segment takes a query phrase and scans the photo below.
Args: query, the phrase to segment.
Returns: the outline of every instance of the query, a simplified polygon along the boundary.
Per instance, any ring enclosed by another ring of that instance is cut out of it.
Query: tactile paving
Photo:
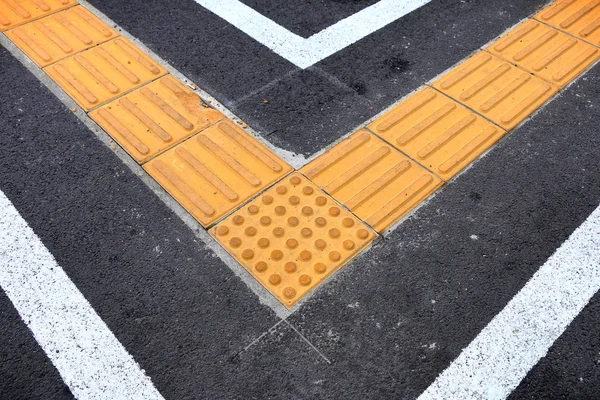
[[[350,213],[341,207],[330,197],[299,173],[294,173],[284,179],[260,196],[211,229],[211,234],[266,288],[286,306],[290,307],[309,291],[355,256],[376,237],[375,233]]]
[[[118,36],[112,29],[80,5],[13,29],[6,32],[7,36],[40,67],[44,67],[64,58],[92,47]]]
[[[600,47],[600,0],[560,0],[553,3],[535,16],[536,19],[578,37],[595,45]]]
[[[377,231],[382,232],[411,210],[440,186],[442,182],[439,178],[404,155],[385,142],[366,130],[360,130],[331,149],[304,167],[301,172]]]
[[[489,119],[507,130],[512,129],[544,103],[558,91],[558,87],[543,80],[487,52],[483,51],[478,53],[452,70],[433,84],[434,87]]]
[[[204,226],[208,226],[291,171],[290,167],[252,137],[229,121],[224,120],[202,131],[196,135],[143,165],[147,172],[155,179],[189,212]]]
[[[222,114],[214,109],[204,107],[200,98],[192,91],[169,74],[141,88],[127,94],[91,112],[90,117],[95,121],[139,163],[144,162],[222,118]]]
[[[44,16],[77,4],[75,0],[0,0],[0,32],[31,21]]]
[[[369,125],[369,129],[385,139],[403,152],[446,180],[451,178],[496,142],[506,132],[500,128],[469,110],[460,104],[431,88],[425,88],[410,97],[380,117]]]
[[[562,87],[584,71],[600,57],[600,50],[589,44],[534,20],[528,20],[515,28],[488,47],[487,50],[550,82]]]
[[[130,42],[121,36],[81,53],[76,54],[44,68],[45,72],[59,85],[83,108],[87,111],[100,105],[165,74],[166,70],[156,63]]]

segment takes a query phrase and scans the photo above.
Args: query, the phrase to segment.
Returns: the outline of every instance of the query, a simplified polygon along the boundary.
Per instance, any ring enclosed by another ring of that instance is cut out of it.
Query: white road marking
[[[308,38],[304,38],[291,32],[238,0],[194,0],[199,4],[230,23],[275,52],[301,68],[306,68],[354,43],[366,36],[384,27],[394,21],[432,1],[430,0],[382,0],[338,22]]]
[[[550,347],[600,288],[600,206],[573,233],[508,304],[481,332],[458,357],[419,398],[419,400],[440,399],[504,399],[514,390],[529,371],[547,352]]]
[[[127,352],[68,277],[49,252],[4,194],[0,192],[0,284],[29,328],[77,399],[123,399],[158,400],[163,398],[141,368]]]

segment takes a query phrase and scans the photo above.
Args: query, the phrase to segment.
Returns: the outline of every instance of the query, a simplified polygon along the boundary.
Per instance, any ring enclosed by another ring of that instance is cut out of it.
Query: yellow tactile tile
[[[600,0],[560,0],[553,3],[535,16],[538,20],[553,26],[600,47]]]
[[[301,172],[377,231],[382,232],[412,209],[439,187],[443,181],[404,155],[385,142],[366,130],[360,130],[325,153],[304,167]]]
[[[600,49],[564,33],[533,20],[528,20],[515,28],[488,47],[488,51],[532,73],[558,86],[563,87],[585,70],[600,57]]]
[[[407,99],[369,125],[369,129],[385,139],[403,152],[446,180],[451,178],[496,142],[506,132],[500,128],[469,110],[455,101],[431,88],[425,88]]]
[[[40,67],[44,67],[64,58],[92,47],[118,36],[116,32],[80,5],[18,27],[6,32],[7,36]]]
[[[31,21],[44,16],[61,10],[79,3],[73,0],[0,0],[0,32]]]
[[[155,179],[189,212],[204,226],[208,226],[291,171],[291,167],[246,133],[231,122],[224,120],[208,128],[184,142],[158,156],[144,165],[147,172]]]
[[[60,61],[45,68],[44,71],[55,81],[83,108],[87,111],[117,97],[165,74],[166,70],[156,63],[135,46],[123,37],[119,37],[93,48]]]
[[[299,173],[294,173],[286,178],[223,221],[209,231],[258,281],[286,306],[290,307],[309,291],[355,256],[376,237],[374,232]]]
[[[95,121],[139,163],[145,162],[153,157],[213,123],[224,117],[221,113],[213,109],[203,107],[200,98],[171,75],[167,75],[141,88],[127,94],[91,112],[90,117]]]
[[[543,80],[483,50],[464,62],[434,83],[434,87],[458,101],[466,105],[507,130],[512,129],[544,103],[558,91],[558,87]]]

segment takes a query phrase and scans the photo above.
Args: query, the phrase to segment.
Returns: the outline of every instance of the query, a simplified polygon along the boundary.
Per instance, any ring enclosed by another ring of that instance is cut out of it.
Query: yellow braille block
[[[211,234],[267,289],[286,306],[290,307],[309,291],[355,256],[376,237],[375,233],[350,213],[341,207],[330,197],[299,173],[293,173],[210,230]]]
[[[129,91],[165,74],[166,70],[156,63],[130,42],[121,36],[81,53],[77,54],[44,68],[44,71],[84,109],[88,111]]]
[[[118,34],[80,5],[16,28],[6,32],[7,36],[40,67],[44,67],[59,60],[92,47],[118,36]]]
[[[77,4],[75,0],[0,0],[0,32],[4,31],[11,28],[31,21],[44,16]]]
[[[189,212],[205,227],[211,224],[291,171],[289,166],[248,134],[227,120],[223,120],[155,158],[144,165],[145,170],[155,179]]]
[[[460,104],[431,88],[425,88],[407,99],[380,117],[368,126],[371,130],[447,181],[496,142],[506,132],[500,128],[469,110]]]
[[[452,70],[433,84],[434,87],[458,101],[466,105],[507,130],[512,129],[544,103],[558,91],[557,87],[487,52],[483,51],[478,53]]]
[[[203,107],[201,99],[195,93],[179,82],[172,75],[167,75],[141,88],[127,94],[91,112],[90,117],[106,130],[114,140],[118,142],[138,163],[142,163],[222,118],[223,114],[213,109]]]
[[[591,45],[534,20],[528,20],[511,31],[488,47],[488,51],[550,82],[563,87],[585,70],[600,57],[600,50]]]
[[[600,0],[560,0],[553,3],[535,16],[538,20],[553,26],[600,47]]]
[[[443,183],[439,178],[402,154],[387,143],[365,130],[360,130],[331,149],[304,167],[301,172],[377,231],[382,232],[402,217],[438,188]]]

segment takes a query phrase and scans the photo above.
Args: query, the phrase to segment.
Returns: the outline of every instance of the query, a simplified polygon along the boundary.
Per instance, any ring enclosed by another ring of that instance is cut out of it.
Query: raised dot
[[[339,237],[341,233],[339,229],[335,228],[333,228],[329,230],[329,233],[330,237],[334,238],[338,238]]]
[[[248,208],[248,212],[251,214],[257,214],[259,211],[259,207],[255,205],[250,205]]]
[[[353,226],[354,224],[354,220],[350,218],[346,217],[348,218],[344,218],[342,221],[343,226],[348,228]]]
[[[287,193],[287,188],[285,186],[281,185],[276,188],[276,192],[281,195]]]
[[[295,196],[290,196],[289,200],[290,204],[295,205],[299,204],[300,203],[300,199],[299,197],[294,195]]]
[[[248,236],[252,236],[256,235],[257,231],[256,227],[250,226],[245,229],[245,234]]]
[[[325,218],[321,217],[317,217],[315,220],[315,224],[320,227],[321,227],[325,226],[327,222]]]
[[[284,287],[283,294],[285,298],[291,299],[295,297],[296,295],[296,291],[294,288],[290,287],[286,287],[285,289]]]
[[[244,249],[242,253],[242,258],[247,259],[252,259],[254,256],[254,251],[250,249]]]
[[[306,286],[310,284],[312,280],[310,276],[305,274],[299,277],[299,283],[304,286]]]
[[[283,257],[283,252],[279,250],[273,250],[271,253],[271,258],[274,260],[281,260]]]
[[[357,236],[361,239],[367,239],[369,235],[369,232],[365,229],[359,229],[357,232]]]
[[[345,240],[343,243],[343,245],[346,250],[350,250],[354,249],[355,245],[355,243],[351,240]]]
[[[323,263],[316,263],[314,266],[315,273],[316,272],[321,274],[325,272],[326,272],[326,265]]]
[[[332,216],[338,216],[340,213],[340,209],[337,207],[331,207],[329,210],[329,214]]]
[[[228,234],[229,232],[229,228],[226,226],[219,226],[217,229],[217,234],[220,236],[224,236]]]
[[[286,212],[286,208],[283,206],[279,206],[275,207],[275,213],[280,216],[285,214]]]
[[[313,188],[309,186],[305,186],[303,189],[303,194],[308,195],[309,195],[313,194],[314,190]]]
[[[297,268],[296,264],[293,262],[287,262],[284,266],[285,271],[289,273],[290,273],[294,272]]]
[[[296,248],[298,245],[298,241],[295,239],[291,238],[286,241],[286,246],[292,249]]]
[[[297,185],[301,183],[301,178],[297,176],[294,176],[290,178],[289,182],[293,185]]]
[[[261,272],[263,272],[267,270],[267,265],[264,261],[260,261],[256,263],[255,266],[256,271]]]
[[[312,230],[309,228],[303,228],[301,231],[301,235],[304,237],[308,237],[312,236]]]
[[[283,228],[279,227],[277,227],[273,229],[273,234],[275,237],[279,237],[283,236],[285,232]]]
[[[240,246],[242,242],[240,238],[238,237],[232,237],[229,242],[230,246],[234,247],[236,248]]]
[[[323,196],[318,196],[315,201],[315,202],[318,206],[322,206],[327,204],[327,198]]]
[[[302,208],[302,214],[306,216],[309,216],[313,214],[313,209],[311,207],[307,206],[306,206]]]
[[[267,205],[272,204],[273,200],[273,197],[269,195],[264,195],[262,198],[262,202]]]
[[[340,253],[336,251],[333,251],[329,253],[329,259],[333,261],[339,261],[341,259],[341,255]]]
[[[257,242],[258,246],[262,248],[265,248],[269,246],[270,245],[270,241],[266,238],[260,238]]]
[[[296,217],[289,217],[287,221],[290,226],[294,227],[298,225],[299,223],[299,219]]]
[[[244,222],[244,217],[240,215],[235,215],[232,220],[234,224],[239,225],[243,224]]]
[[[269,282],[274,285],[278,285],[281,281],[281,276],[277,274],[271,274],[269,278]]]
[[[325,248],[326,247],[326,243],[325,241],[321,239],[317,239],[314,244],[316,248],[321,250]]]
[[[299,256],[302,261],[308,261],[311,259],[312,255],[312,253],[311,252],[307,250],[304,250],[300,252]]]
[[[260,222],[263,226],[267,226],[271,224],[272,221],[270,217],[266,216],[264,216],[260,218]]]

